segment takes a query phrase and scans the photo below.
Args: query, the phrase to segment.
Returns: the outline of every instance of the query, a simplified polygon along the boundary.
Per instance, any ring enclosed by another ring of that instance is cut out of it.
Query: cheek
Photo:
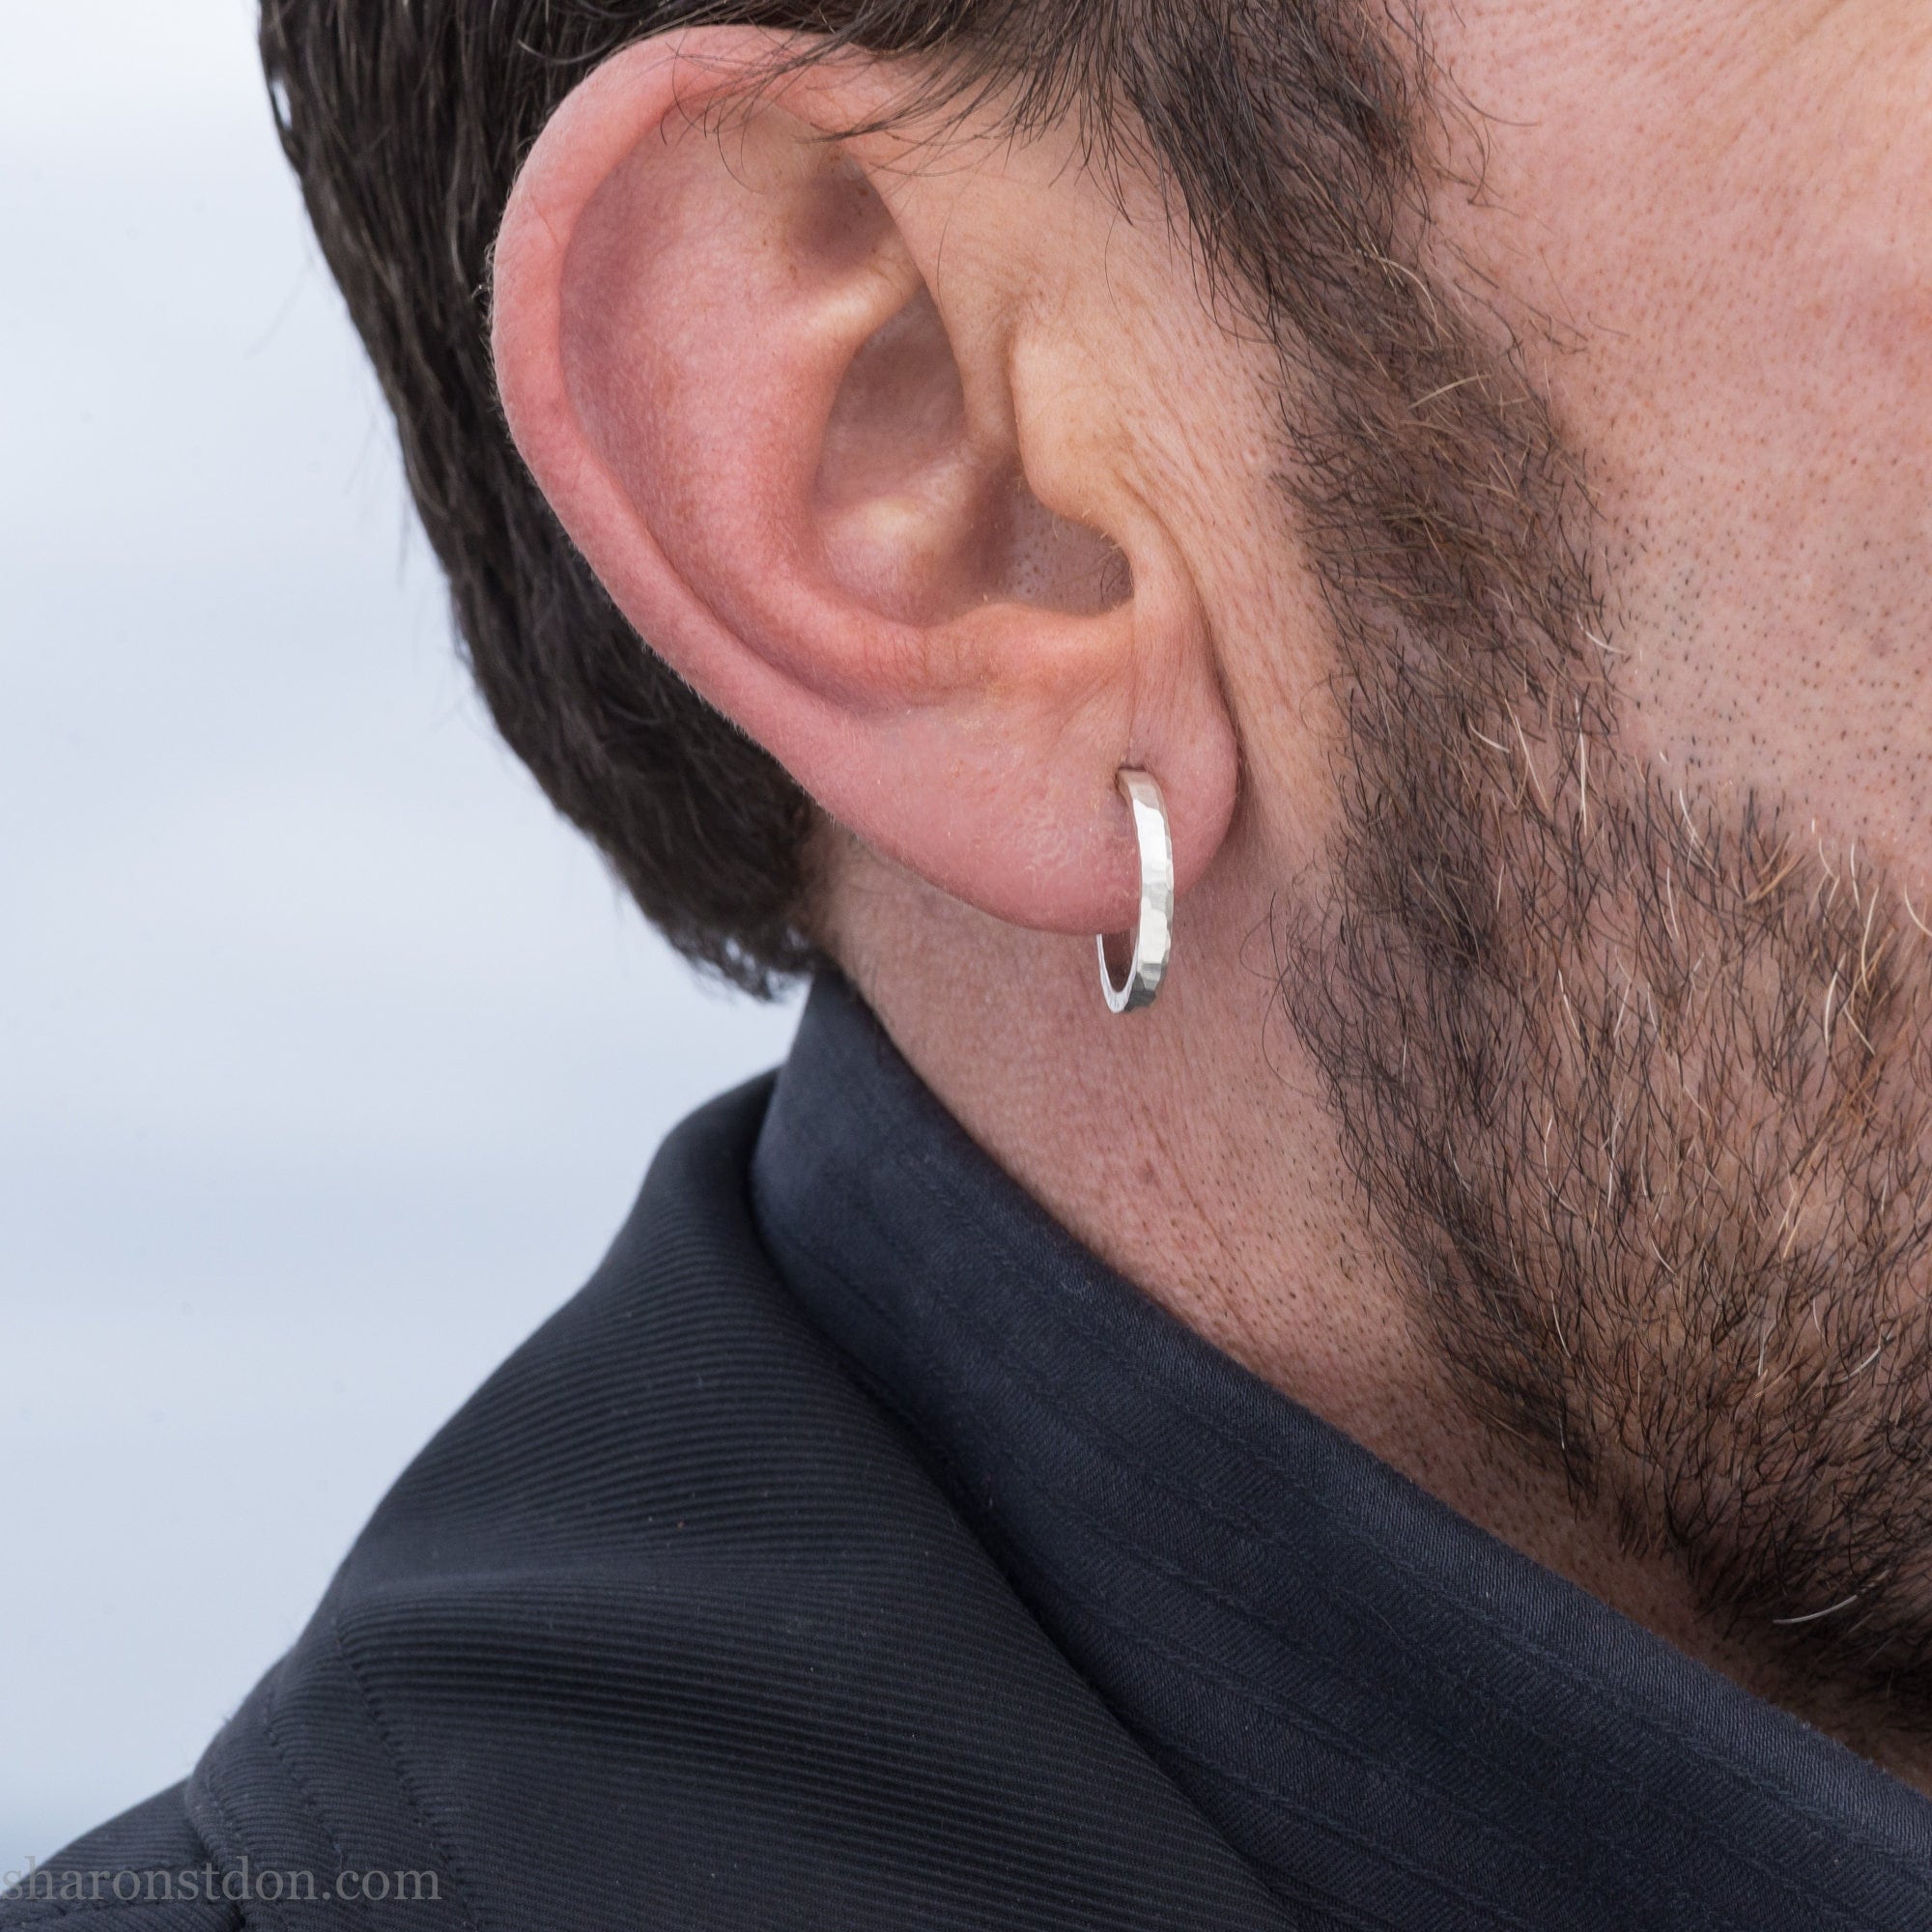
[[[1919,292],[1889,284],[1830,242],[1753,250],[1742,235],[1738,251],[1706,267],[1726,281],[1723,296],[1684,287],[1654,327],[1617,353],[1604,389],[1619,406],[1600,434],[1605,507],[1624,554],[1614,581],[1636,742],[1702,786],[1780,796],[1832,841],[1882,846],[1914,877],[1932,869],[1932,313]]]
[[[1498,137],[1506,213],[1467,215],[1471,240],[1542,315],[1562,318],[1575,348],[1548,360],[1557,413],[1585,462],[1605,516],[1619,681],[1632,699],[1632,746],[1680,775],[1687,789],[1780,799],[1803,831],[1894,859],[1907,883],[1932,874],[1932,50],[1899,43],[1877,64],[1854,41],[1818,38],[1798,56],[1759,60],[1745,37],[1699,61],[1634,59],[1599,41],[1547,72],[1536,131]],[[1629,13],[1627,0],[1605,0],[1598,18]],[[1839,13],[1849,36],[1860,10]]]
[[[1733,301],[1699,312],[1689,304],[1616,355],[1601,392],[1619,406],[1593,438],[1585,420],[1577,432],[1595,463],[1617,560],[1612,577],[1624,685],[1634,701],[1633,739],[1701,787],[1779,795],[1833,841],[1886,845],[1911,873],[1932,870],[1932,368],[1924,305],[1837,278],[1831,298],[1805,298],[1797,276],[1749,257],[1735,264]]]

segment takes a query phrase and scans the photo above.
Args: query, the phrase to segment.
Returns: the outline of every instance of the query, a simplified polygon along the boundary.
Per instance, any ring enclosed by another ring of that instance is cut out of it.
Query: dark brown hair
[[[998,93],[1019,127],[1068,112],[1083,115],[1100,152],[1129,141],[1170,185],[1212,259],[1274,331],[1285,322],[1318,374],[1341,356],[1377,355],[1376,309],[1406,300],[1386,272],[1412,171],[1414,37],[1391,0],[262,0],[261,44],[279,128],[323,248],[393,409],[414,500],[445,572],[469,663],[499,728],[561,811],[595,840],[649,918],[686,956],[754,991],[809,965],[807,856],[812,814],[781,769],[640,645],[553,518],[510,441],[497,403],[486,325],[490,252],[518,166],[554,109],[594,67],[626,44],[670,26],[731,21],[813,32],[828,48],[851,45],[914,58],[931,74],[931,94],[958,102]]]

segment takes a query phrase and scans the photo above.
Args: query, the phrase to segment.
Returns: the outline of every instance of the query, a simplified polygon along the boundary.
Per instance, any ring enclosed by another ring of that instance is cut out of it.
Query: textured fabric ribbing
[[[980,1152],[925,1091],[848,988],[822,980],[775,1098],[753,1167],[759,1224],[796,1293],[923,1442],[929,1461],[1048,1631],[1160,1762],[1281,1895],[1347,1923],[1408,1928],[1672,1926],[1721,1932],[1883,1932],[1932,1925],[1932,1806],[1890,1779],[1479,1531],[1179,1326],[1079,1247]]]
[[[870,1932],[915,1925],[970,1932],[1276,1932],[1294,1923],[1040,1632],[891,1420],[801,1315],[752,1229],[746,1175],[769,1083],[715,1103],[667,1144],[626,1230],[594,1281],[503,1367],[426,1450],[380,1508],[301,1639],[209,1750],[180,1803],[220,1860],[421,1873],[435,1897],[262,1911],[276,1932],[355,1926],[358,1932]]]

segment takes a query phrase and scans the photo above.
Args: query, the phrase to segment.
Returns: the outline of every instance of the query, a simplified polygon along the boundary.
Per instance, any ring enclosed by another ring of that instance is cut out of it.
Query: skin
[[[1932,289],[1923,186],[1932,158],[1932,16],[1912,6],[1805,3],[1766,9],[1477,5],[1442,20],[1445,57],[1492,120],[1488,209],[1445,203],[1449,236],[1522,298],[1581,331],[1581,353],[1551,360],[1549,388],[1612,525],[1630,535],[1618,571],[1622,692],[1637,714],[1633,736],[1709,793],[1775,783],[1842,845],[1864,839],[1916,890],[1932,856],[1924,765],[1932,738],[1921,639],[1932,594],[1924,564],[1932,532]]]
[[[497,255],[496,353],[512,431],[566,526],[652,647],[783,762],[822,809],[823,935],[918,1070],[980,1143],[1084,1241],[1183,1321],[1479,1523],[1757,1690],[1781,1691],[1748,1649],[1713,1626],[1667,1557],[1634,1556],[1552,1476],[1475,1426],[1354,1188],[1318,1071],[1277,1008],[1268,926],[1285,888],[1321,875],[1337,817],[1332,639],[1275,472],[1272,362],[1206,294],[1201,265],[1145,180],[1096,181],[1065,129],[1012,146],[975,122],[825,143],[895,99],[908,76],[855,58],[743,95],[764,38],[730,29],[647,43],[593,75],[551,124],[518,185]],[[1901,5],[1467,0],[1432,17],[1437,48],[1475,113],[1452,118],[1454,187],[1436,196],[1435,248],[1452,280],[1486,291],[1587,468],[1612,559],[1617,676],[1629,752],[1716,803],[1773,788],[1831,855],[1874,854],[1921,909],[1932,848],[1921,770],[1932,740],[1920,658],[1932,434],[1932,213],[1924,213],[1932,18]],[[1131,763],[1160,777],[1173,817],[1181,895],[1176,970],[1151,1012],[1116,1021],[1098,999],[1091,934],[1133,918],[1134,848],[1113,775]],[[1924,1747],[1829,1702],[1806,1712],[1920,1786],[1932,1787]]]

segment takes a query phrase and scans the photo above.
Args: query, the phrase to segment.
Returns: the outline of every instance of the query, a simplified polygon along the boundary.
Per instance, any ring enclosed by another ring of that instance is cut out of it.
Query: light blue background
[[[594,1264],[665,1128],[693,1103],[781,1056],[792,1019],[700,988],[646,931],[483,724],[450,651],[440,585],[404,509],[390,435],[275,148],[254,61],[250,0],[0,4],[0,1872],[184,1776],[213,1730],[293,1635],[380,1492],[442,1416]]]

